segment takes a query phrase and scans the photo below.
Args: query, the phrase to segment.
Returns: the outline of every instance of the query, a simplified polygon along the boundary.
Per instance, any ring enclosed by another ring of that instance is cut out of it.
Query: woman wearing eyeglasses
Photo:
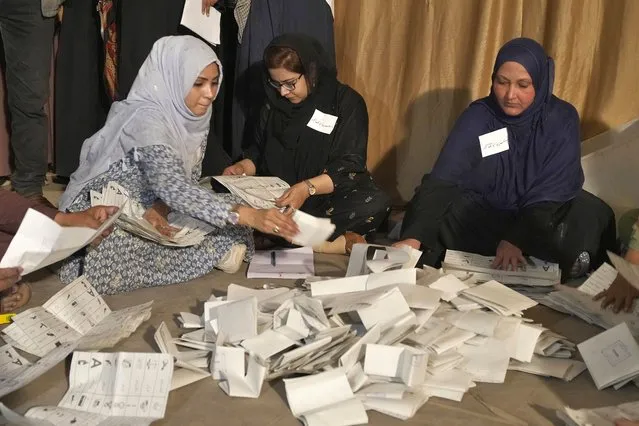
[[[374,183],[366,167],[368,128],[368,116],[365,102],[359,93],[336,79],[336,71],[321,44],[309,36],[298,34],[285,34],[274,39],[264,51],[264,81],[266,86],[267,102],[262,109],[253,144],[244,154],[244,159],[225,169],[225,175],[261,175],[278,176],[292,186],[276,203],[280,207],[289,207],[289,212],[299,209],[315,216],[330,218],[337,227],[329,242],[313,249],[319,252],[344,253],[356,242],[365,242],[365,235],[375,230],[385,218],[389,210],[390,200]]]

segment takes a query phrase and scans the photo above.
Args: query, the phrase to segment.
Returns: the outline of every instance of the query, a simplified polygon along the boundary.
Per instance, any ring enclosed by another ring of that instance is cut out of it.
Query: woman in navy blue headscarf
[[[580,158],[580,126],[578,113],[572,105],[553,95],[554,62],[536,41],[524,37],[508,41],[500,50],[494,65],[490,95],[474,102],[462,113],[451,132],[431,174],[426,175],[407,212],[400,242],[430,252],[425,262],[437,264],[445,248],[474,252],[495,257],[494,267],[504,269],[514,268],[525,262],[524,255],[532,255],[561,264],[565,279],[568,275],[581,275],[603,258],[602,250],[615,243],[614,216],[609,207],[592,195],[581,190],[584,179]]]

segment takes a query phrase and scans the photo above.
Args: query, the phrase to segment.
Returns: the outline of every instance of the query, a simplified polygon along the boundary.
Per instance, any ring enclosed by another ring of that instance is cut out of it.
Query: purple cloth
[[[554,62],[536,41],[524,37],[508,41],[499,51],[493,70],[493,78],[502,64],[509,61],[517,62],[526,68],[532,79],[535,90],[535,99],[532,105],[518,116],[507,116],[497,102],[492,89],[490,95],[474,102],[462,113],[450,134],[431,174],[434,178],[455,183],[485,199],[494,208],[504,210],[518,210],[540,202],[565,202],[574,198],[582,186],[584,179],[580,158],[580,141],[579,118],[576,108],[552,94],[554,75]],[[504,128],[508,128],[509,150],[482,158],[478,136]]]

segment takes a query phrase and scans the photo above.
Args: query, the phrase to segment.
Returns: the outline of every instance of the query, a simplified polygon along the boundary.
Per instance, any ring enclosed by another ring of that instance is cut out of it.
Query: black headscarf
[[[308,97],[296,105],[282,96],[268,84],[268,70],[264,67],[264,82],[268,105],[271,111],[266,130],[266,146],[265,159],[268,171],[272,174],[281,177],[292,185],[307,176],[301,176],[310,173],[309,178],[322,171],[309,169],[316,169],[310,163],[323,161],[313,154],[313,145],[320,143],[327,135],[315,131],[307,132],[307,125],[316,109],[329,114],[333,110],[338,84],[335,67],[332,60],[318,41],[311,37],[303,34],[284,34],[273,39],[265,51],[274,46],[287,47],[295,51],[299,57],[304,69],[304,75],[308,88]]]

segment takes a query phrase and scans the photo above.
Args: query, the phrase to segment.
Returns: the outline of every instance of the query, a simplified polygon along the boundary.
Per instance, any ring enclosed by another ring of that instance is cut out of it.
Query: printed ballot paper
[[[151,314],[151,302],[116,311],[112,311],[90,283],[82,276],[51,297],[43,306],[31,308],[14,316],[11,325],[2,330],[3,337],[7,343],[26,352],[42,357],[62,343],[69,342],[77,342],[78,349],[95,350],[112,346],[135,331],[141,323],[147,320]]]
[[[94,425],[148,425],[155,421],[164,417],[173,371],[173,358],[167,354],[139,353],[115,353],[75,352],[72,359],[69,377],[69,388],[57,407],[36,407],[31,409],[22,417],[7,409],[4,405],[0,406],[3,416],[15,419],[13,424],[43,424],[64,425],[71,424]],[[40,423],[28,423],[31,419],[45,421]]]
[[[639,347],[626,324],[622,323],[591,338],[581,343],[577,347],[598,389],[600,390],[609,386],[622,385],[639,376]]]
[[[81,227],[64,227],[59,225],[47,216],[33,209],[29,209],[26,214],[16,234],[13,238],[4,256],[0,262],[0,268],[16,267],[21,266],[25,275],[60,261],[66,258],[92,242],[114,223],[120,215],[121,210],[112,216],[100,226],[98,230]]]

